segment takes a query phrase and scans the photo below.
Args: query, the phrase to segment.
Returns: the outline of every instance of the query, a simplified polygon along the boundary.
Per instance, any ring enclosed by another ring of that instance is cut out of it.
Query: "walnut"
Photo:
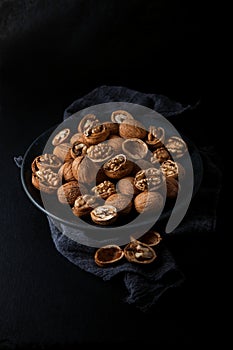
[[[45,168],[47,169],[43,169],[37,170],[38,171],[32,173],[32,183],[34,187],[43,192],[46,193],[50,194],[55,192],[61,183],[59,175],[49,168]]]
[[[145,128],[140,122],[135,120],[128,119],[120,123],[119,130],[119,135],[124,138],[127,139],[134,138],[143,139],[145,138],[147,134],[147,130]]]
[[[160,147],[154,150],[153,154],[151,158],[151,163],[154,164],[161,164],[165,161],[171,159],[171,156],[167,149],[163,146],[164,147]]]
[[[73,159],[74,159],[79,156],[84,155],[88,152],[87,151],[88,147],[83,143],[81,143],[78,141],[77,141],[72,144],[72,149],[71,147],[70,153]]]
[[[105,202],[106,205],[111,205],[115,207],[116,208],[119,215],[122,214],[124,215],[129,213],[131,211],[132,207],[132,200],[130,196],[127,196],[123,194],[117,193],[115,193],[108,197]]]
[[[73,161],[67,161],[69,162],[65,162],[60,168],[58,172],[59,175],[61,179],[67,182],[75,180],[72,169],[72,165]]]
[[[84,143],[84,140],[83,133],[75,133],[75,135],[74,133],[70,139],[70,142],[72,146],[75,142],[81,143]]]
[[[111,181],[107,180],[93,187],[91,190],[95,195],[95,196],[100,197],[103,199],[107,199],[110,196],[116,193],[115,185],[111,182]]]
[[[109,178],[118,179],[122,178],[129,175],[133,169],[134,165],[131,161],[127,160],[126,156],[123,154],[118,154],[109,160],[103,165],[103,169],[105,173]]]
[[[157,245],[161,242],[162,238],[160,234],[157,232],[153,230],[149,230],[141,236],[138,240],[142,243],[144,243],[148,245],[149,246],[153,246]]]
[[[62,143],[54,147],[53,151],[53,155],[54,154],[64,162],[71,160],[72,160],[72,157],[70,152],[71,148],[71,144],[69,143]]]
[[[118,216],[116,208],[110,205],[102,205],[104,206],[99,206],[94,209],[90,212],[91,218],[94,223],[105,226],[105,225],[109,225],[115,222]]]
[[[185,170],[183,166],[179,163],[171,160],[166,160],[168,161],[164,161],[161,165],[161,170],[166,178],[172,177],[176,179],[180,179],[184,177],[185,175]]]
[[[76,158],[75,158],[72,164],[72,171],[75,178],[78,182],[86,184],[92,184],[95,180],[98,169],[95,164],[90,159],[85,156],[80,156]]]
[[[94,259],[97,265],[101,267],[108,266],[119,261],[120,260],[124,257],[124,252],[119,246],[115,245],[111,244],[113,245],[108,245],[101,247],[95,252]]]
[[[103,124],[105,125],[109,132],[109,135],[118,135],[119,133],[119,124],[115,122],[104,122]]]
[[[175,136],[173,136],[169,138],[166,143],[166,146],[168,150],[171,154],[174,159],[177,159],[182,157],[187,151],[188,150],[187,145],[184,141],[184,140],[179,137]]]
[[[148,150],[148,148],[145,142],[144,143],[141,139],[135,138],[131,138],[124,140],[124,142],[122,144],[122,149],[123,151],[129,159],[136,160],[142,159],[142,158],[146,157]]]
[[[87,151],[87,156],[94,162],[99,163],[107,161],[113,154],[113,149],[109,144],[105,143],[98,143],[100,144],[90,146]]]
[[[128,112],[124,110],[115,110],[117,111],[113,111],[111,115],[111,120],[112,122],[120,124],[121,123],[126,120],[132,119],[130,120],[133,120],[134,119],[132,115]]]
[[[168,177],[167,179],[166,177],[167,196],[167,198],[170,199],[176,199],[177,195],[178,195],[179,187],[179,183],[176,179],[172,177]]]
[[[36,157],[33,161],[31,165],[32,172],[34,172],[40,169],[42,170],[43,169],[49,168],[55,171],[59,169],[62,164],[61,160],[54,154],[46,153]]]
[[[134,177],[130,176],[128,176],[119,180],[116,185],[117,192],[119,192],[126,195],[133,196],[141,192],[140,191],[140,190],[135,187],[134,182]]]
[[[147,138],[145,141],[150,149],[153,150],[157,148],[161,147],[164,145],[165,135],[165,130],[161,127],[150,126],[148,131]]]
[[[74,215],[80,217],[88,215],[93,209],[99,205],[99,204],[96,197],[88,194],[83,194],[85,195],[78,196],[75,201],[72,210]]]
[[[150,168],[143,170],[141,170],[135,175],[134,182],[135,187],[141,191],[149,190],[152,191],[157,190],[163,186],[165,182],[165,177],[160,169],[154,168]]]
[[[63,204],[67,204],[67,203],[71,206],[73,206],[76,199],[81,194],[79,185],[77,181],[71,181],[69,182],[64,184],[60,186],[57,190],[57,195],[59,202]]]
[[[64,128],[66,129],[61,130],[56,134],[52,140],[52,145],[55,146],[56,146],[64,142],[65,140],[67,143],[67,140],[70,134],[70,129],[68,128]]]
[[[109,131],[105,125],[103,124],[96,124],[98,125],[91,126],[85,129],[84,134],[84,144],[85,142],[88,146],[92,145],[95,145],[106,140],[109,135]]]
[[[158,192],[154,192],[144,191],[136,196],[134,200],[134,204],[135,208],[138,213],[150,213],[154,212],[154,213],[158,212],[163,208],[164,202],[163,196]]]
[[[135,239],[131,237],[131,242],[127,244],[125,248],[124,249],[124,254],[126,258],[129,262],[133,262],[137,263],[146,264],[153,262],[157,256],[154,250],[150,246]]]
[[[80,133],[84,133],[87,128],[89,128],[89,127],[94,125],[94,124],[99,122],[99,121],[95,115],[93,114],[88,114],[84,116],[79,123],[78,128],[78,132]]]

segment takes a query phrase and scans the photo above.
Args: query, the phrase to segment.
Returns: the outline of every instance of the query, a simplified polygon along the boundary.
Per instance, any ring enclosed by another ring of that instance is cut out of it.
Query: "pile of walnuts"
[[[179,189],[179,179],[185,175],[185,170],[176,160],[187,152],[187,146],[183,140],[176,136],[166,138],[164,129],[158,126],[151,125],[148,130],[126,110],[116,110],[109,117],[108,121],[100,122],[95,114],[86,114],[79,123],[75,132],[68,128],[61,129],[52,139],[52,152],[39,155],[34,159],[31,165],[32,175],[32,184],[39,190],[49,194],[56,194],[58,201],[62,204],[70,206],[74,215],[79,217],[91,219],[94,225],[109,225],[115,222],[121,217],[129,214],[154,213],[158,212],[164,207],[165,201],[175,199]]]

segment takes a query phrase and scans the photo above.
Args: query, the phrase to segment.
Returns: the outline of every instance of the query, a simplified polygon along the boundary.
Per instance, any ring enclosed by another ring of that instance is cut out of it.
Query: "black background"
[[[225,293],[228,284],[221,271],[227,259],[222,252],[226,235],[223,224],[223,198],[219,203],[217,232],[204,235],[190,235],[170,239],[168,245],[186,277],[186,282],[181,288],[167,292],[151,312],[146,315],[119,301],[123,295],[123,288],[118,280],[106,284],[72,265],[56,251],[53,245],[45,216],[29,202],[21,187],[18,170],[13,161],[14,155],[23,155],[33,140],[48,128],[60,122],[65,108],[72,102],[100,85],[122,85],[142,92],[163,94],[184,104],[200,103],[196,110],[189,113],[190,122],[183,123],[183,118],[177,117],[175,126],[181,129],[199,146],[206,145],[214,147],[221,164],[221,152],[218,147],[221,140],[221,103],[225,87],[223,82],[226,72],[222,36],[216,21],[217,12],[213,4],[207,9],[197,2],[163,0],[97,1],[6,1],[0,2],[0,87],[1,147],[0,196],[1,206],[0,265],[0,348],[29,347],[37,348],[63,347],[68,348],[89,344],[163,345],[209,345],[225,341],[226,331],[220,332],[223,317]]]

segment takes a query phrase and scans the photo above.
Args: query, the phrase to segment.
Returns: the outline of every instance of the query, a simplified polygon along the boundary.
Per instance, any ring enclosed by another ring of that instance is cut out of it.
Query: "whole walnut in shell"
[[[67,203],[71,206],[73,206],[76,199],[81,194],[79,185],[77,181],[70,181],[60,186],[57,190],[57,195],[59,202],[63,204],[67,204]]]
[[[134,200],[134,204],[135,208],[138,213],[156,213],[160,211],[163,208],[164,204],[164,199],[162,195],[158,192],[154,192],[144,191],[136,196]]]
[[[127,214],[131,211],[132,207],[132,200],[130,196],[128,196],[118,193],[114,193],[116,194],[113,194],[106,199],[105,204],[114,206],[117,210],[118,214]]]
[[[130,176],[128,176],[123,178],[118,181],[116,187],[118,192],[125,195],[133,196],[141,192],[140,191],[140,190],[135,187],[134,182],[134,177]]]
[[[66,182],[67,182],[71,181],[76,180],[73,174],[72,167],[72,165],[73,161],[68,161],[64,163],[63,164],[60,168],[58,172],[60,178]]]
[[[147,134],[147,130],[145,128],[140,122],[135,120],[128,119],[120,123],[119,130],[119,135],[124,138],[127,139],[136,138],[140,139],[144,139],[145,138]]]

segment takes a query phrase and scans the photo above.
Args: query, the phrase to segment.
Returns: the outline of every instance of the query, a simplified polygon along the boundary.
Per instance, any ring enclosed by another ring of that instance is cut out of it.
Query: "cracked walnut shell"
[[[150,246],[135,239],[131,237],[131,242],[127,244],[125,248],[124,249],[124,254],[126,258],[129,262],[134,262],[143,264],[147,264],[153,262],[156,258],[157,256],[154,250]]]
[[[127,160],[126,156],[123,154],[117,154],[106,162],[103,166],[103,170],[106,175],[110,178],[115,179],[119,179],[129,175],[133,169],[134,165],[131,161]]]
[[[46,193],[50,194],[55,192],[60,184],[60,176],[52,170],[48,168],[44,169],[41,169],[37,171],[32,173],[32,183],[34,187],[43,192]]]
[[[110,205],[103,205],[97,207],[90,212],[91,218],[94,223],[105,226],[105,225],[109,225],[115,222],[118,216],[117,211],[117,210],[114,206]]]
[[[108,245],[101,247],[95,252],[94,259],[97,265],[101,267],[107,266],[113,263],[115,263],[122,259],[124,255],[124,252],[119,246],[115,245],[111,244],[113,245]]]

